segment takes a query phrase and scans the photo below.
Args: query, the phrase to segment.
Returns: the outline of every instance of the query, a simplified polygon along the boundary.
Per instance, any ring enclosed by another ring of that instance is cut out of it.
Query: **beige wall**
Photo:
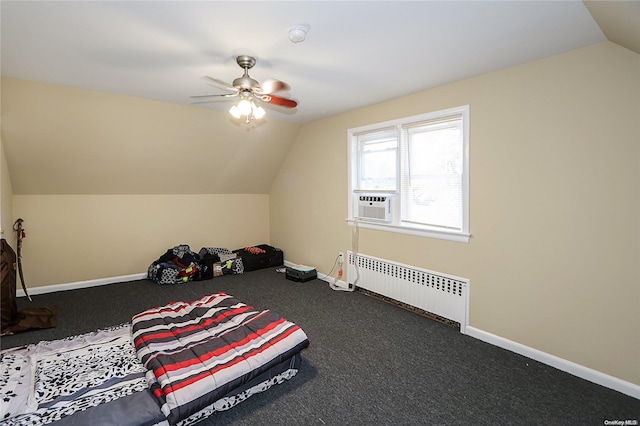
[[[194,251],[205,245],[232,248],[269,242],[268,190],[302,125],[268,120],[248,126],[235,124],[226,112],[10,78],[2,78],[2,120],[3,164],[10,164],[11,175],[2,167],[2,225],[11,224],[18,217],[22,217],[27,234],[24,244],[24,270],[28,287],[34,287],[113,277],[146,272],[147,266],[167,249],[181,243],[189,244]]]
[[[347,128],[468,104],[471,112],[470,140],[471,168],[470,224],[473,238],[468,244],[360,229],[359,252],[471,279],[470,326],[628,381],[640,385],[640,325],[637,315],[640,293],[640,55],[610,43],[603,43],[332,117],[305,125],[274,183],[270,194],[271,242],[283,248],[290,261],[318,266],[319,272],[328,273],[338,252],[351,248],[351,230],[344,221],[347,214]]]
[[[12,198],[13,194],[10,175],[4,152],[4,147],[0,137],[0,226],[2,237],[15,249],[15,239],[13,235],[13,228]]]
[[[4,145],[2,141],[1,131],[0,133],[0,231],[1,237],[6,239],[12,247],[15,247],[12,226],[13,226],[12,215],[12,200],[13,192],[10,174],[4,150]],[[2,104],[0,101],[0,129],[2,128],[1,113]],[[0,99],[2,94],[2,84],[0,84]]]
[[[14,215],[23,218],[27,236],[23,243],[23,255],[25,279],[29,288],[40,286],[106,278],[146,272],[148,266],[168,249],[178,244],[188,244],[196,253],[203,245],[234,249],[245,246],[269,242],[269,226],[268,195],[200,195],[44,195],[13,195]]]
[[[22,195],[101,194],[266,194],[301,125],[270,120],[245,126],[233,121],[227,112],[125,96],[2,77],[2,137],[8,162],[11,168],[14,193]]]

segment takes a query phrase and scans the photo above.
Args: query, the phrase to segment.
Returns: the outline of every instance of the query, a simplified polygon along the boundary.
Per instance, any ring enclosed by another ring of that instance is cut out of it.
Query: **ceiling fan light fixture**
[[[247,123],[254,119],[258,120],[262,118],[266,115],[266,111],[262,107],[255,104],[253,100],[241,99],[237,104],[232,106],[229,110],[229,112],[235,119],[239,119],[245,115]]]
[[[237,107],[239,111],[240,115],[244,115],[246,116],[250,115],[253,109],[252,103],[249,101],[245,99],[243,99],[238,103]]]
[[[239,119],[241,116],[242,115],[238,106],[234,105],[229,109],[229,112],[234,118]]]
[[[258,120],[264,117],[266,113],[266,111],[260,106],[255,107],[255,105],[254,104],[253,117]]]

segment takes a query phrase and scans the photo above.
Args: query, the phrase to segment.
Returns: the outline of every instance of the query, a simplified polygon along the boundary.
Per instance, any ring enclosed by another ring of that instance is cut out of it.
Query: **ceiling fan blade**
[[[237,91],[238,89],[232,85],[219,79],[208,76],[203,76],[204,79],[217,84],[226,88],[230,90]]]
[[[220,97],[233,97],[238,96],[239,92],[231,94],[225,94],[205,95],[196,95],[190,96],[190,98],[195,99],[201,98]]]
[[[281,91],[286,91],[290,89],[290,86],[286,83],[278,80],[272,79],[267,79],[260,85],[261,89],[260,93],[265,94],[269,94]]]
[[[297,102],[293,100],[273,95],[269,95],[265,94],[260,96],[260,99],[265,102],[289,108],[294,108],[297,106]]]

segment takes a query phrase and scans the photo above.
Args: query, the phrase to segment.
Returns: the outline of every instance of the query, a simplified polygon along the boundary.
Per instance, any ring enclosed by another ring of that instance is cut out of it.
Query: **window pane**
[[[362,163],[360,176],[361,180],[360,185],[360,189],[365,190],[396,190],[396,150],[388,151],[368,152],[363,154],[361,158]]]
[[[365,133],[358,135],[359,166],[358,169],[358,189],[363,190],[389,190],[393,191],[397,190],[397,149],[398,145],[397,132],[396,128],[389,128],[378,131]]]
[[[411,183],[410,196],[406,197],[405,212],[403,220],[426,225],[457,229],[461,229],[462,221],[461,205],[462,201],[462,176],[432,176],[424,179],[413,179]]]
[[[421,131],[409,133],[409,157],[412,176],[422,175],[445,174],[462,174],[462,142],[461,131],[459,127],[451,128]]]
[[[405,173],[402,215],[403,221],[458,230],[462,229],[463,165],[463,142],[461,128],[459,122],[446,122],[432,125],[426,124],[421,126],[408,129],[406,134],[407,140],[408,169]]]

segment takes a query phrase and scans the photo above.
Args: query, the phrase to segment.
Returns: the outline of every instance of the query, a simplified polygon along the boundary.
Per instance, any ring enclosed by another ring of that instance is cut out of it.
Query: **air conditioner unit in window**
[[[391,207],[391,196],[387,195],[365,194],[354,194],[357,204],[357,213],[356,215],[358,219],[370,221],[391,222],[392,220]]]

